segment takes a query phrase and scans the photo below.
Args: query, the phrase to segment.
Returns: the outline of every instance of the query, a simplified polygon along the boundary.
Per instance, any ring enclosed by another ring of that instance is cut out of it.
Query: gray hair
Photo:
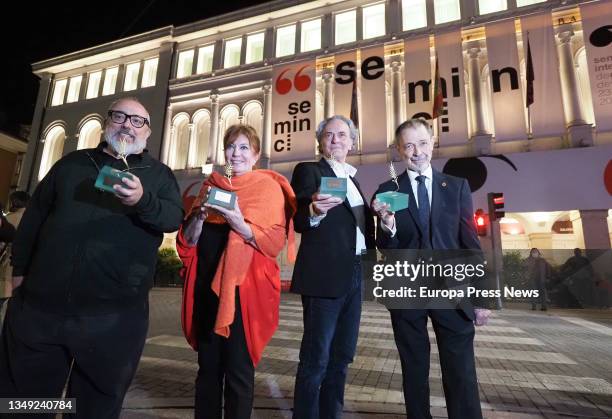
[[[328,124],[334,120],[339,120],[347,124],[349,128],[350,134],[353,144],[352,145],[354,149],[356,146],[358,135],[358,130],[352,120],[341,115],[333,115],[319,123],[316,132],[316,139],[320,146],[322,140],[325,129]]]
[[[406,129],[410,128],[414,128],[423,127],[427,130],[430,140],[433,136],[433,131],[429,123],[425,119],[421,118],[413,118],[405,121],[396,128],[394,138],[394,142],[396,146],[399,146],[402,132]]]

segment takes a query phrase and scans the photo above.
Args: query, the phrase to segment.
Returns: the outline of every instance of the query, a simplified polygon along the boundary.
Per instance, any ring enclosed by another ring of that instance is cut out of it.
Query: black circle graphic
[[[605,47],[612,43],[612,25],[605,25],[593,31],[590,36],[589,40],[592,45],[596,47]]]
[[[480,189],[485,183],[487,176],[487,169],[484,163],[479,159],[475,157],[469,157],[467,158],[452,158],[448,160],[443,169],[443,173],[467,179],[472,193],[473,193]]]

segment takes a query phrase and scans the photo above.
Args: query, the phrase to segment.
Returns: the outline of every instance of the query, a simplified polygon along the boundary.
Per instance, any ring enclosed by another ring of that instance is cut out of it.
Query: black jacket
[[[329,211],[317,227],[311,227],[309,206],[312,201],[311,197],[319,189],[322,176],[335,177],[335,173],[326,161],[322,159],[318,162],[299,163],[294,170],[291,184],[296,194],[298,206],[294,219],[295,230],[301,234],[301,240],[292,278],[291,291],[303,295],[321,297],[338,297],[346,293],[350,289],[356,251],[356,220],[347,200]],[[366,226],[364,233],[367,249],[373,249],[375,245],[373,215],[355,179],[352,179],[363,198]]]
[[[481,248],[474,220],[471,192],[467,180],[448,175],[433,169],[431,213],[431,242],[434,250],[470,249],[476,252],[471,255],[478,255]],[[404,171],[398,178],[399,191],[409,195],[409,208],[396,212],[395,216],[397,232],[394,237],[381,228],[381,220],[378,220],[377,235],[377,246],[381,249],[420,249],[425,248],[423,241],[423,228],[419,220],[418,209],[408,174]],[[485,306],[491,306],[491,299],[473,299],[463,300],[460,307],[469,319],[474,319],[474,313],[472,305]],[[397,189],[395,184],[390,180],[379,186],[376,194]],[[478,256],[473,261],[471,257],[466,261],[472,263],[483,262]],[[479,288],[483,287],[483,281],[476,281],[473,285]],[[416,311],[409,311],[411,314],[418,315]]]
[[[95,149],[78,150],[67,155],[57,162],[37,187],[20,223],[13,245],[12,262],[14,276],[25,275],[22,292],[25,300],[49,311],[69,313],[99,313],[130,306],[134,301],[145,299],[152,284],[158,250],[163,238],[163,233],[177,230],[183,218],[183,210],[177,182],[171,170],[165,165],[154,159],[145,151],[141,154],[128,156],[129,171],[139,178],[143,186],[144,195],[134,207],[124,206],[114,194],[101,191],[93,187],[100,167],[107,165],[124,170],[124,163],[103,152],[106,143],[102,143]]]
[[[15,227],[5,218],[0,209],[0,242],[7,243],[12,242],[15,234]]]

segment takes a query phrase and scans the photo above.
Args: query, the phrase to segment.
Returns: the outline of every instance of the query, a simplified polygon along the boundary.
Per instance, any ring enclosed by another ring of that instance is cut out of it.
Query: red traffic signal
[[[474,215],[475,222],[477,229],[477,234],[480,236],[486,236],[487,234],[487,224],[486,215],[482,209],[477,209]]]
[[[504,205],[505,205],[504,194],[502,193],[488,193],[487,197],[488,199],[489,218],[491,222],[493,222],[502,218],[505,216]]]

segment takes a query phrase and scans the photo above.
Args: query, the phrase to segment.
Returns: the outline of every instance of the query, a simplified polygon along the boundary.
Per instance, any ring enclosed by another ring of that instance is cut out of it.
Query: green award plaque
[[[346,197],[347,191],[347,178],[329,177],[321,177],[321,183],[319,193],[332,195],[341,198],[343,201]]]
[[[236,198],[236,193],[232,192],[222,189],[215,187],[211,187],[208,196],[207,203],[217,205],[230,210],[234,209]]]
[[[132,176],[130,173],[119,170],[106,165],[105,164],[100,171],[94,185],[96,188],[107,192],[116,193],[112,186],[119,184],[123,184],[122,180],[125,176],[132,180]]]
[[[389,205],[389,211],[396,212],[408,208],[409,204],[409,195],[404,193],[393,191],[390,191],[382,193],[376,194],[376,199],[382,203]]]

